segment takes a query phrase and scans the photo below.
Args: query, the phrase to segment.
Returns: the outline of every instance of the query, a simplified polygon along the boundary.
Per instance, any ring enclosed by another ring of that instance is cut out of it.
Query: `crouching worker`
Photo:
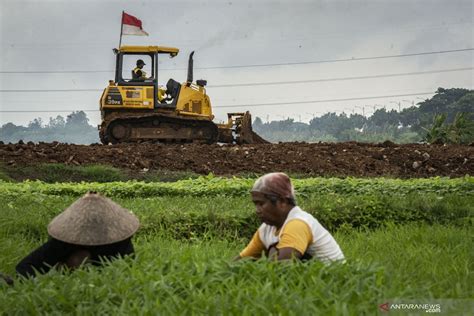
[[[15,267],[18,274],[27,277],[33,276],[37,273],[46,273],[53,267],[66,267],[72,269],[79,267],[82,263],[90,263],[94,265],[101,265],[101,258],[110,259],[135,253],[131,239],[133,234],[139,229],[139,219],[129,211],[107,198],[95,193],[90,192],[75,202],[64,211],[53,219],[48,226],[48,232],[51,238],[45,243],[28,255]]]
[[[269,173],[257,179],[251,191],[252,200],[256,208],[256,213],[259,218],[263,222],[247,246],[236,259],[240,259],[244,257],[252,257],[257,258],[261,256],[263,251],[271,259],[282,260],[295,258],[304,260],[314,258],[326,263],[333,261],[344,260],[344,256],[339,246],[331,234],[310,214],[300,209],[296,204],[294,189],[288,176],[283,173]]]

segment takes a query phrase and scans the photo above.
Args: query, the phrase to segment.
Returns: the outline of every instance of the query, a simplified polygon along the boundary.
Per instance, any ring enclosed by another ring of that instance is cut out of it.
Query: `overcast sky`
[[[0,125],[9,122],[25,125],[34,118],[41,117],[46,124],[50,117],[65,116],[74,110],[86,110],[92,126],[100,123],[99,100],[102,91],[40,92],[7,92],[3,90],[103,89],[113,77],[114,55],[111,49],[118,46],[122,10],[141,19],[148,37],[124,36],[121,44],[174,46],[180,49],[180,55],[161,64],[167,70],[159,73],[160,83],[165,83],[171,77],[180,82],[185,81],[188,54],[194,50],[195,79],[206,79],[216,121],[224,121],[227,112],[248,111],[264,120],[280,120],[288,117],[305,122],[328,111],[370,114],[376,108],[384,106],[388,109],[409,106],[431,96],[438,87],[473,89],[474,50],[445,53],[434,53],[474,47],[473,1],[449,0],[357,0],[347,1],[331,0],[235,1],[200,0],[166,1],[77,1],[73,0],[37,1],[0,0],[0,112]],[[432,52],[432,54],[387,58],[369,58]],[[3,111],[48,111],[52,112],[7,113]],[[378,76],[371,79],[350,79],[350,77]],[[232,84],[259,84],[252,86],[232,86]],[[100,71],[87,73],[75,73],[71,71]],[[63,71],[63,73],[45,73],[45,71]],[[386,76],[409,73],[413,75]],[[393,96],[369,99],[378,96]],[[323,101],[349,99],[345,101]]]

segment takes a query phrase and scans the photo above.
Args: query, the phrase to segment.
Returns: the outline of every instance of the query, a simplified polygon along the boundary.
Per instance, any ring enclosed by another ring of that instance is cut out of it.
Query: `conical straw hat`
[[[64,211],[53,219],[48,226],[48,232],[51,237],[72,244],[88,246],[94,246],[110,244],[124,240],[133,235],[139,228],[139,219],[129,211],[111,200],[98,194],[90,192],[76,201]]]

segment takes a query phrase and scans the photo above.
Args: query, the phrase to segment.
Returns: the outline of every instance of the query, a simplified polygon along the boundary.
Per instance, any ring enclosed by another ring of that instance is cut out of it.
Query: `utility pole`
[[[354,107],[362,109],[362,114],[365,118],[365,106],[356,106]]]
[[[398,105],[398,112],[401,112],[401,102],[399,101],[400,102],[392,101],[388,102],[390,103],[394,103]]]

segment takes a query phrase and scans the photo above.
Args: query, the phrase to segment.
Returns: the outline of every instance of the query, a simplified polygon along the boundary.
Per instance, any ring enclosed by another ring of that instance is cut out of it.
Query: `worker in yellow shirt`
[[[258,258],[265,254],[271,259],[282,260],[295,258],[300,259],[309,259],[314,258],[326,263],[334,261],[344,260],[344,256],[339,246],[331,234],[310,214],[302,210],[296,204],[294,189],[289,177],[283,173],[269,173],[257,179],[251,191],[252,200],[256,208],[256,213],[262,223],[245,249],[240,252],[236,260],[246,257]]]
[[[148,80],[147,75],[143,68],[146,64],[145,63],[142,59],[138,59],[136,63],[136,67],[132,70],[132,80],[135,81],[145,81],[147,78]]]

